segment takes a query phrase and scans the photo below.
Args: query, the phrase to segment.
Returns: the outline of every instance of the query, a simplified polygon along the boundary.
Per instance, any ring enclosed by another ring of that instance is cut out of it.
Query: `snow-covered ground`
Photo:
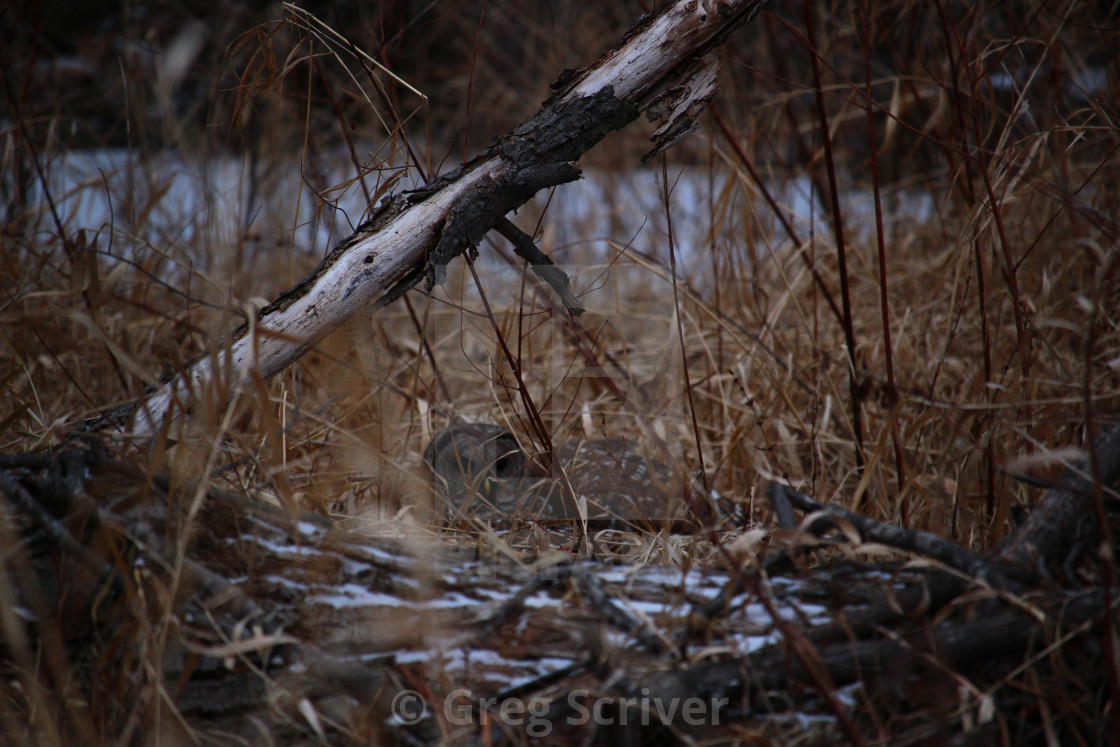
[[[113,235],[112,250],[119,258],[151,250],[162,251],[196,267],[225,248],[239,246],[249,260],[258,252],[282,248],[319,257],[358,226],[369,209],[365,189],[376,194],[379,174],[370,173],[358,181],[356,168],[344,157],[316,182],[346,186],[319,190],[333,204],[324,204],[314,190],[302,181],[299,162],[253,171],[249,159],[230,156],[206,159],[186,158],[172,152],[142,158],[123,149],[66,153],[47,165],[49,192],[63,226],[71,236],[82,230]],[[669,260],[669,222],[666,217],[664,180],[659,170],[639,169],[624,173],[587,170],[581,180],[540,194],[513,219],[527,231],[539,229],[543,247],[560,264],[600,263],[611,258],[621,247],[663,263]],[[758,258],[785,249],[791,242],[754,185],[750,185],[726,169],[715,173],[701,168],[677,168],[669,171],[668,200],[672,224],[672,243],[683,273],[712,251],[753,251]],[[803,240],[810,236],[829,243],[833,237],[809,178],[776,178],[767,185]],[[888,243],[892,240],[900,217],[919,222],[928,220],[936,209],[929,194],[914,192],[883,195],[889,218],[886,225]],[[871,238],[874,228],[872,194],[850,187],[842,201],[847,235],[856,242]],[[53,218],[46,220],[46,202],[40,185],[37,197],[44,210],[43,230],[53,230]],[[398,190],[417,185],[406,176],[396,186]]]

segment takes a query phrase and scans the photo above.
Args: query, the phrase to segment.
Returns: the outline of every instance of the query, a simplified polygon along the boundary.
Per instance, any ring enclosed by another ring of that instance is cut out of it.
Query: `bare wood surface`
[[[555,93],[536,114],[468,163],[421,189],[388,199],[375,216],[337,246],[309,276],[260,311],[212,356],[202,356],[139,403],[108,413],[97,425],[130,426],[136,436],[154,435],[174,407],[187,408],[196,393],[210,385],[216,359],[229,389],[252,375],[267,379],[291,364],[357,310],[387,305],[425,277],[430,285],[442,282],[447,262],[482,239],[509,212],[526,203],[537,191],[580,178],[577,160],[611,131],[621,129],[643,113],[666,121],[654,135],[656,153],[692,130],[695,117],[715,92],[715,61],[702,58],[757,12],[763,0],[683,0],[644,20],[592,66],[580,71],[567,71],[554,85]]]
[[[1113,430],[1094,443],[1095,470],[1076,464],[1000,548],[983,559],[939,537],[889,526],[788,491],[781,493],[781,523],[792,525],[792,508],[829,515],[805,528],[812,534],[849,524],[865,539],[936,558],[954,573],[893,563],[829,562],[813,568],[768,561],[751,568],[618,567],[593,561],[504,562],[420,540],[354,535],[316,517],[291,514],[198,485],[181,485],[114,459],[95,445],[0,458],[4,552],[0,585],[12,598],[0,619],[5,707],[59,682],[58,730],[71,741],[474,744],[518,744],[532,741],[531,722],[502,720],[503,707],[538,700],[554,741],[604,744],[742,738],[744,728],[783,713],[838,723],[853,744],[888,734],[899,743],[937,743],[991,737],[982,725],[993,710],[1008,714],[997,728],[1005,742],[1106,743],[1101,712],[1108,703],[1100,639],[1115,627],[1109,584],[1093,583],[1096,555],[1067,550],[1082,526],[1094,527],[1099,497],[1120,479],[1120,436]],[[647,19],[591,68],[562,75],[553,97],[533,118],[459,169],[414,192],[395,196],[306,279],[264,309],[218,353],[171,380],[139,409],[123,409],[114,422],[150,435],[183,407],[220,366],[227,387],[283,369],[356,309],[390,303],[418,282],[439,283],[447,263],[496,225],[532,264],[548,266],[504,215],[543,188],[579,177],[574,161],[609,132],[645,112],[667,119],[655,135],[654,154],[691,130],[696,112],[714,93],[714,67],[698,58],[756,10],[759,2],[692,2]],[[606,700],[608,724],[570,724],[585,696]],[[427,711],[417,721],[403,722],[395,701],[402,693],[421,697]],[[1052,583],[1055,566],[1080,560],[1082,585]],[[466,701],[467,721],[451,724],[443,707],[453,692]],[[561,275],[544,271],[570,311],[579,305]],[[700,724],[684,718],[683,701],[704,706]],[[1053,697],[1068,697],[1071,707],[1050,711]],[[72,712],[99,718],[99,733]]]

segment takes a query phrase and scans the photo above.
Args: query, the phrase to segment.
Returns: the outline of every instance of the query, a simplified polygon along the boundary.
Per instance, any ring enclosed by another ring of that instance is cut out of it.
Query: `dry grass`
[[[727,44],[722,97],[700,133],[670,155],[645,197],[656,207],[635,216],[624,186],[644,144],[636,129],[611,137],[588,161],[607,188],[607,224],[571,219],[563,191],[542,198],[516,220],[570,269],[589,312],[579,334],[531,279],[494,258],[509,248],[484,245],[475,280],[460,260],[445,287],[349,322],[283,375],[234,393],[216,384],[168,441],[136,456],[184,481],[210,470],[243,493],[344,518],[370,531],[398,531],[391,519],[426,495],[418,454],[449,416],[506,423],[527,437],[526,408],[536,407],[556,438],[622,434],[666,449],[690,472],[702,459],[710,486],[768,521],[759,491],[768,479],[788,480],[808,494],[986,550],[1008,532],[1015,508],[1037,501],[1040,491],[1014,478],[1024,457],[1081,442],[1086,423],[1114,413],[1120,390],[1120,196],[1116,17],[1106,3],[1056,6],[1036,0],[1013,5],[894,2],[875,5],[868,44],[860,5],[777,4]],[[591,60],[641,13],[635,3],[613,4],[609,15],[566,4],[471,2],[409,16],[410,3],[387,3],[367,17],[343,19],[355,44],[401,77],[395,81],[302,15],[268,23],[245,12],[211,18],[197,66],[177,79],[167,65],[114,67],[103,53],[88,80],[67,78],[64,44],[23,19],[24,37],[4,50],[4,72],[0,433],[4,452],[40,449],[59,443],[81,420],[138,395],[162,374],[212,350],[254,308],[305,274],[385,190],[418,181],[409,147],[425,170],[445,169],[534,110],[556,72]],[[124,22],[113,33],[144,53],[167,59],[183,19],[169,18],[144,31]],[[123,81],[117,120],[77,107],[102,77]],[[64,172],[93,147],[125,148],[126,157],[76,180]],[[779,192],[789,183],[812,185],[814,222],[792,218]],[[659,539],[626,552],[673,562],[692,555],[687,539]],[[111,216],[78,209],[81,200],[112,205]],[[698,199],[679,186],[686,181],[713,186]],[[1056,463],[1031,468],[1049,478]]]
[[[624,180],[640,141],[630,132],[614,137],[591,160],[606,185],[608,225],[581,225],[558,192],[521,216],[526,228],[539,218],[543,248],[565,260],[591,313],[580,346],[546,294],[491,260],[478,265],[482,291],[464,271],[437,292],[351,322],[280,379],[238,394],[227,410],[213,397],[165,459],[192,474],[216,447],[243,489],[264,489],[312,508],[350,516],[376,509],[392,514],[416,493],[417,453],[449,414],[521,425],[530,400],[558,437],[607,433],[662,441],[690,469],[702,458],[713,488],[747,502],[766,478],[788,479],[818,497],[986,548],[1008,530],[1009,509],[1038,496],[1007,473],[1015,460],[1049,446],[1076,444],[1088,411],[1098,418],[1116,407],[1116,130],[1108,92],[1117,72],[1103,56],[1114,37],[1087,8],[1069,19],[1032,4],[1016,19],[979,6],[956,17],[917,4],[878,7],[869,53],[855,9],[839,5],[814,23],[810,48],[801,7],[778,5],[729,45],[720,119],[665,164],[667,178],[713,185],[706,195],[645,195],[646,206],[636,238]],[[376,199],[405,168],[407,142],[425,165],[457,160],[463,135],[441,119],[469,94],[471,140],[500,132],[533,108],[551,71],[577,63],[554,40],[563,28],[591,28],[592,18],[548,15],[520,5],[494,8],[422,15],[379,55],[427,81],[446,72],[435,107],[359,57],[306,15],[257,27],[229,45],[224,66],[178,83],[183,90],[212,79],[211,131],[201,131],[172,100],[161,121],[178,155],[133,144],[115,172],[65,180],[64,167],[82,158],[63,134],[86,120],[69,118],[61,73],[35,98],[10,85],[6,156],[4,354],[4,449],[14,451],[56,444],[78,420],[139,394],[157,376],[208,350],[252,307],[302,275],[335,237],[347,235],[366,199]],[[762,192],[795,181],[814,189],[813,226],[804,212],[787,233]],[[625,25],[612,16],[578,39],[596,49]],[[115,211],[88,225],[74,204],[84,196]],[[687,230],[690,249],[674,272],[668,257]],[[193,210],[176,214],[168,205],[200,190]],[[817,107],[811,49],[817,49],[823,112]],[[426,58],[403,43],[412,33],[422,49],[451,42]],[[515,390],[514,367],[526,381],[528,400]],[[133,70],[132,89],[157,85]],[[836,222],[844,227],[843,260],[837,251]],[[830,171],[841,194],[833,216]],[[164,58],[178,38],[165,28]],[[865,104],[871,100],[874,135],[870,140]],[[209,38],[200,61],[225,40]],[[833,147],[822,147],[822,115]],[[129,122],[152,114],[127,108]],[[557,231],[578,243],[555,245]],[[42,65],[22,80],[52,73]],[[486,317],[480,292],[497,312]]]

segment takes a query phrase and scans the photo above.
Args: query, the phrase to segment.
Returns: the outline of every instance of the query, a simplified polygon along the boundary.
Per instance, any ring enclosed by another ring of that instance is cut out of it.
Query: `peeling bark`
[[[142,401],[108,413],[87,428],[131,425],[132,434],[151,437],[176,411],[187,411],[198,392],[210,386],[217,359],[220,377],[236,386],[254,376],[269,378],[292,363],[357,310],[387,305],[426,277],[429,289],[444,278],[446,263],[476,243],[508,213],[528,201],[536,192],[580,177],[576,161],[608,133],[626,126],[643,112],[666,121],[654,136],[656,154],[694,129],[695,116],[715,92],[715,63],[699,60],[757,12],[763,0],[684,0],[644,19],[613,48],[587,69],[565,72],[553,87],[555,93],[531,118],[463,166],[416,191],[395,196],[374,217],[336,247],[310,275],[257,313],[252,323],[236,331],[214,354],[200,357],[185,370],[165,378],[162,386]]]

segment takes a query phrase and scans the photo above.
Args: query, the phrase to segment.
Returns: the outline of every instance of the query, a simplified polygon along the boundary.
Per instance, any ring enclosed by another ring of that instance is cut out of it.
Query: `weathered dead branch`
[[[1068,467],[1054,486],[1032,510],[1024,522],[1009,535],[991,555],[992,560],[1008,566],[1015,566],[1034,574],[1042,570],[1052,573],[1069,552],[1071,540],[1076,536],[1079,523],[1087,516],[1095,513],[1094,502],[1099,486],[1115,495],[1115,487],[1120,480],[1120,428],[1113,426],[1098,436],[1095,442],[1087,447],[1094,451],[1099,473],[1095,478],[1090,469],[1088,458]]]
[[[29,640],[32,652],[55,644],[54,657],[73,666],[71,701],[85,702],[103,728],[152,712],[154,699],[165,698],[177,708],[169,723],[144,727],[190,731],[208,738],[269,738],[286,743],[394,741],[515,742],[532,735],[528,721],[510,721],[510,709],[534,704],[535,734],[604,742],[686,735],[702,739],[757,725],[779,711],[830,717],[855,741],[898,714],[892,735],[901,741],[922,734],[965,735],[981,709],[1026,743],[1047,732],[1091,742],[1103,738],[1091,701],[1040,722],[1037,702],[1049,696],[1028,686],[1041,677],[1055,687],[1072,675],[1085,698],[1099,699],[1106,677],[1097,642],[1114,617],[1100,589],[1018,588],[1014,595],[930,567],[841,563],[805,568],[688,571],[657,567],[626,569],[590,562],[559,562],[532,569],[402,539],[360,537],[334,527],[319,517],[299,516],[210,489],[196,505],[197,487],[149,477],[94,445],[5,457],[0,464],[0,488],[21,543],[8,547],[5,586],[18,594],[24,619],[4,626],[3,641]],[[418,698],[419,718],[402,722],[401,697]],[[938,693],[958,693],[959,707],[945,708]],[[79,734],[83,725],[63,718],[62,734]],[[594,703],[598,721],[578,718]]]
[[[724,569],[626,568],[568,559],[537,567],[485,560],[419,539],[355,536],[316,516],[294,515],[198,484],[181,485],[116,458],[93,441],[46,453],[0,457],[0,573],[0,734],[15,744],[49,733],[52,743],[203,742],[520,744],[542,736],[560,742],[634,743],[682,738],[740,739],[776,714],[825,718],[852,742],[967,743],[998,735],[1007,743],[1107,743],[1103,714],[1117,706],[1106,651],[1116,628],[1110,567],[1117,548],[1100,548],[1101,523],[1120,478],[1120,436],[1112,430],[1094,444],[1093,468],[1076,464],[997,551],[983,558],[934,535],[903,530],[777,487],[782,526],[797,526],[793,509],[824,514],[804,521],[808,534],[844,533],[919,556],[923,563],[826,563],[810,569],[775,554],[754,567]],[[356,309],[387,304],[421,280],[440,282],[446,264],[496,226],[575,312],[579,304],[565,279],[505,216],[539,189],[579,177],[574,161],[604,136],[645,112],[668,120],[655,136],[655,153],[691,130],[696,112],[713,93],[714,68],[700,59],[759,4],[691,1],[649,18],[590,69],[562,74],[542,111],[469,163],[415,192],[394,196],[308,278],[254,316],[252,323],[144,402],[133,428],[144,435],[164,426],[216,378],[223,390],[282,369]],[[126,426],[136,408],[126,408],[107,421]],[[402,711],[402,695],[423,708]]]
[[[685,0],[647,18],[611,50],[586,69],[566,72],[553,86],[554,94],[532,117],[469,162],[420,189],[385,200],[375,216],[337,246],[311,274],[260,311],[212,354],[198,359],[140,402],[107,414],[97,425],[131,426],[134,435],[152,436],[174,411],[186,411],[215,374],[227,381],[226,392],[253,377],[269,378],[291,364],[358,309],[385,306],[426,277],[428,288],[444,280],[446,264],[495,227],[517,238],[504,216],[532,198],[538,191],[580,178],[577,160],[606,135],[627,125],[643,113],[666,122],[654,135],[657,153],[693,130],[696,115],[715,93],[715,61],[701,58],[756,13],[763,0]],[[541,276],[553,285],[572,311],[579,311],[559,271],[523,246],[519,251],[534,258]]]
[[[788,501],[795,509],[808,513],[818,512],[827,515],[816,519],[828,525],[824,529],[835,526],[835,521],[841,521],[855,529],[861,542],[875,542],[905,551],[917,553],[929,557],[978,581],[1001,586],[1006,584],[1002,570],[963,548],[932,533],[912,530],[871,520],[838,506],[822,505],[811,498],[787,486],[772,483],[767,489],[772,502]]]

